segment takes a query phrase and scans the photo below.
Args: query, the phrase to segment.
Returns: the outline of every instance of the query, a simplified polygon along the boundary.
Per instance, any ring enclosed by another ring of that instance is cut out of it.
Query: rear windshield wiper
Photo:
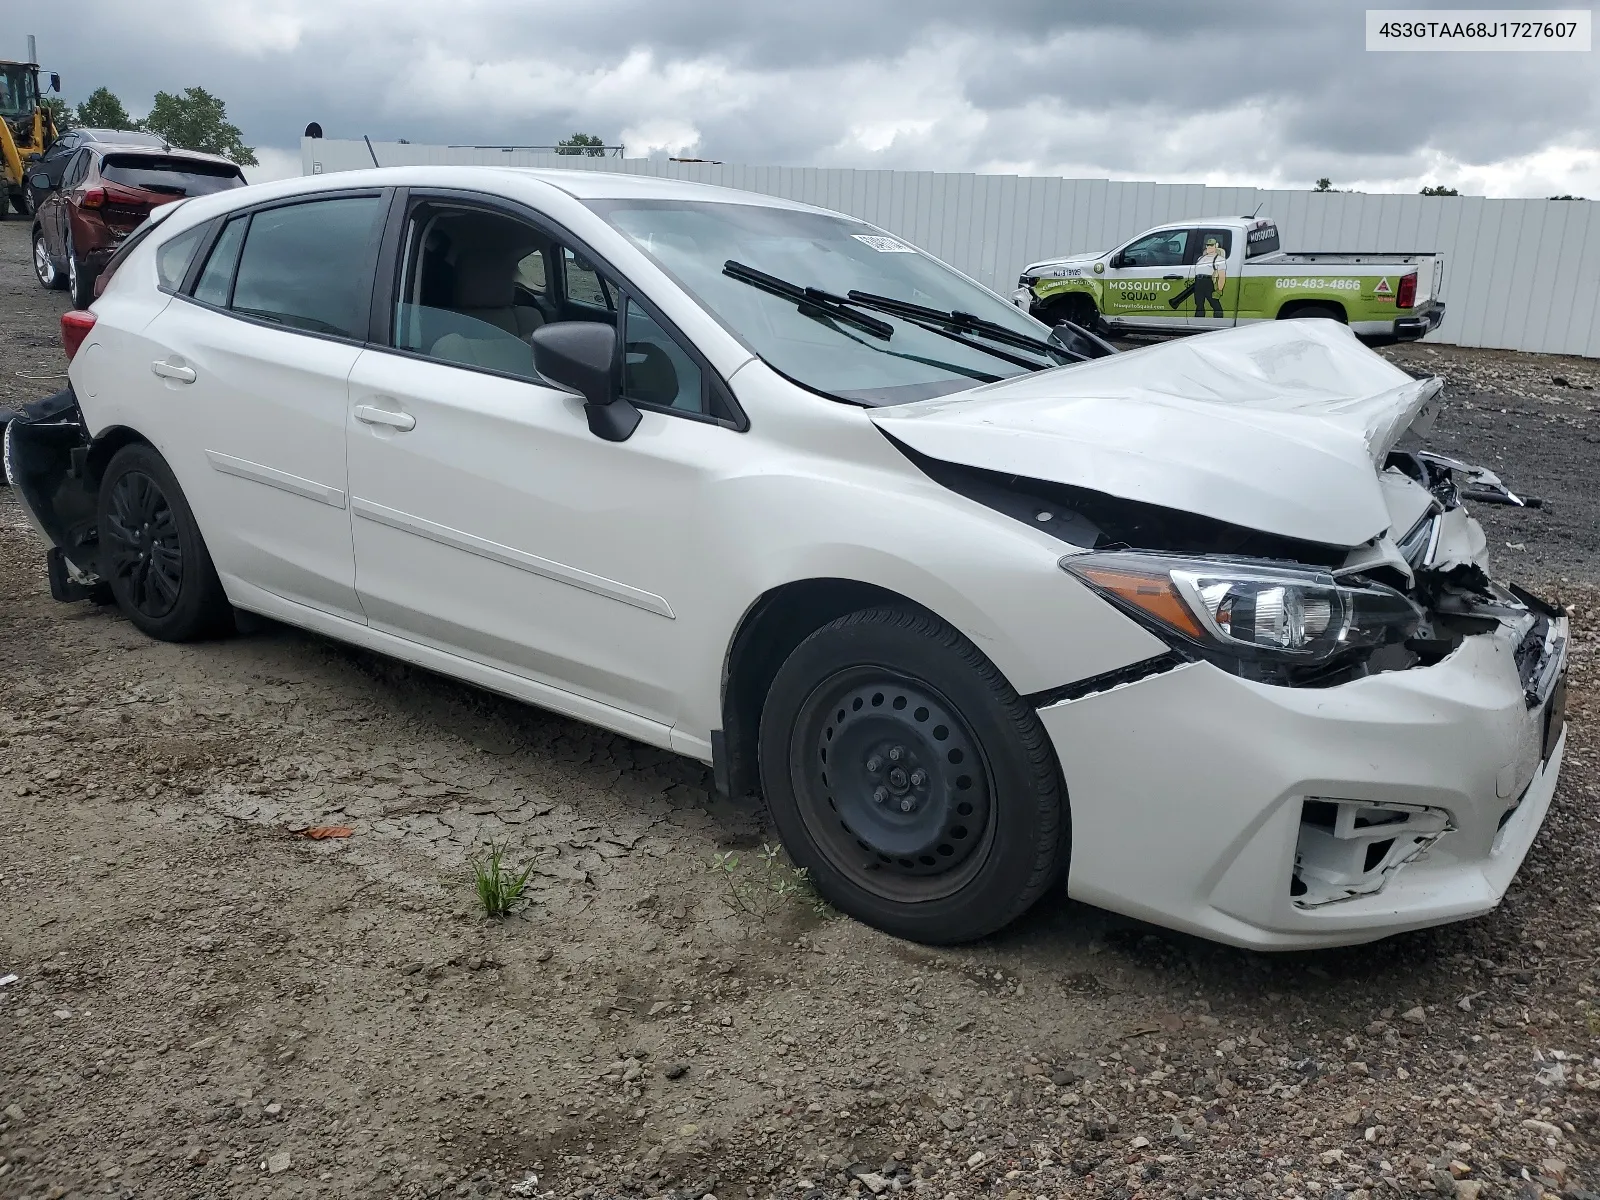
[[[888,340],[893,337],[893,326],[870,315],[851,308],[847,299],[816,288],[802,287],[730,259],[724,263],[723,274],[795,302],[804,316],[824,316],[852,325],[877,338]]]
[[[956,332],[975,334],[997,343],[1033,352],[1053,359],[1058,350],[1047,341],[1023,334],[996,323],[959,310],[947,311],[852,289],[847,296],[849,303],[913,320],[934,322]],[[1020,365],[1038,367],[1033,363],[1026,363],[1013,359]]]

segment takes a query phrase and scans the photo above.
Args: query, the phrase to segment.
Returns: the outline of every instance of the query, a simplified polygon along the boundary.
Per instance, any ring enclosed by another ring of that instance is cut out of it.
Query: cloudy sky
[[[629,154],[679,153],[735,162],[960,170],[1295,187],[1328,175],[1338,187],[1411,192],[1430,182],[1490,196],[1600,195],[1600,57],[1590,54],[1383,54],[1364,51],[1364,5],[1297,0],[987,0],[804,0],[234,0],[76,0],[72,26],[37,20],[43,65],[61,72],[68,101],[106,84],[139,116],[154,92],[198,84],[220,95],[264,163],[253,177],[299,173],[298,137],[308,120],[320,121],[329,136],[453,143],[546,143],[579,129],[627,144]]]

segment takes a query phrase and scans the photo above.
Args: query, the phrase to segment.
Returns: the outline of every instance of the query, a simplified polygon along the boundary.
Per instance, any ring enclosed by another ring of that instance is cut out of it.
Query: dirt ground
[[[275,624],[206,645],[149,642],[111,610],[49,600],[39,547],[8,490],[0,487],[0,981],[0,1077],[0,1197],[370,1197],[463,1196],[828,1198],[909,1191],[928,1197],[1305,1197],[1359,1200],[1433,1192],[1466,1200],[1589,1200],[1600,1185],[1600,818],[1595,814],[1600,640],[1600,428],[1594,363],[1413,345],[1392,354],[1451,381],[1436,444],[1491,464],[1548,507],[1489,519],[1503,570],[1572,604],[1577,628],[1566,774],[1545,828],[1502,909],[1482,919],[1340,952],[1263,956],[1212,946],[1051,897],[1003,937],[952,951],[913,947],[763,890],[761,813],[718,801],[698,764]],[[32,285],[22,222],[0,223],[0,404],[54,390],[60,298]],[[529,907],[501,924],[475,916],[468,857],[492,839],[532,872]],[[320,825],[352,826],[349,839],[314,841],[299,834]],[[740,859],[731,876],[711,865],[730,850]]]

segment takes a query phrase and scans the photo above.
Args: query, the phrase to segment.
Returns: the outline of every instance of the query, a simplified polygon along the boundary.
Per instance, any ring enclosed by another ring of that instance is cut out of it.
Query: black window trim
[[[701,370],[704,411],[696,412],[629,399],[639,409],[715,425],[741,433],[749,430],[750,422],[726,381],[688,337],[604,257],[562,224],[527,205],[502,196],[465,189],[430,187],[421,188],[401,187],[394,190],[375,273],[367,349],[563,391],[567,390],[553,383],[470,364],[454,363],[393,345],[394,310],[406,227],[413,209],[424,203],[444,204],[483,210],[527,223],[559,245],[571,250],[608,278],[616,295],[617,307],[611,311],[620,341],[624,335],[626,299],[635,299]],[[565,263],[559,262],[561,294],[565,297]],[[715,403],[731,415],[721,417],[711,409]],[[616,367],[620,376],[621,354]]]
[[[195,298],[192,294],[205,265],[227,225],[237,218],[245,219],[247,224],[239,249],[241,256],[249,235],[249,225],[256,214],[299,205],[335,199],[376,198],[381,210],[396,189],[366,187],[301,193],[227,211],[212,219],[212,227],[192,261],[181,290],[173,294],[176,298],[206,310],[267,329],[349,345],[365,347],[370,343],[360,336],[350,337],[300,328],[238,312],[231,308],[237,275],[237,258],[229,282],[228,307],[217,306]],[[370,280],[373,276],[387,231],[387,216],[369,245],[364,268]],[[356,321],[357,327],[370,326],[371,314],[370,309]],[[370,288],[366,294],[367,303],[371,304],[372,294]]]

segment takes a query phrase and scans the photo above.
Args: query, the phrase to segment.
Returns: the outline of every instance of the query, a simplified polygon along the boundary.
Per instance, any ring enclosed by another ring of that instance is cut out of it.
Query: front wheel
[[[928,613],[887,606],[846,615],[812,634],[789,656],[775,678],[763,708],[758,742],[763,793],[779,833],[795,864],[805,868],[823,898],[847,914],[888,933],[923,943],[950,944],[979,938],[1001,929],[1031,906],[1058,877],[1067,860],[1065,803],[1054,753],[1037,716],[970,640]]]
[[[1064,321],[1069,321],[1087,331],[1095,333],[1100,317],[1099,311],[1092,297],[1080,294],[1066,296],[1050,305],[1043,313],[1047,324],[1054,325]]]
[[[149,636],[164,641],[186,641],[226,631],[231,609],[190,507],[164,459],[150,446],[137,442],[119,449],[108,465],[101,482],[98,513],[99,567],[117,604],[131,622]]]

